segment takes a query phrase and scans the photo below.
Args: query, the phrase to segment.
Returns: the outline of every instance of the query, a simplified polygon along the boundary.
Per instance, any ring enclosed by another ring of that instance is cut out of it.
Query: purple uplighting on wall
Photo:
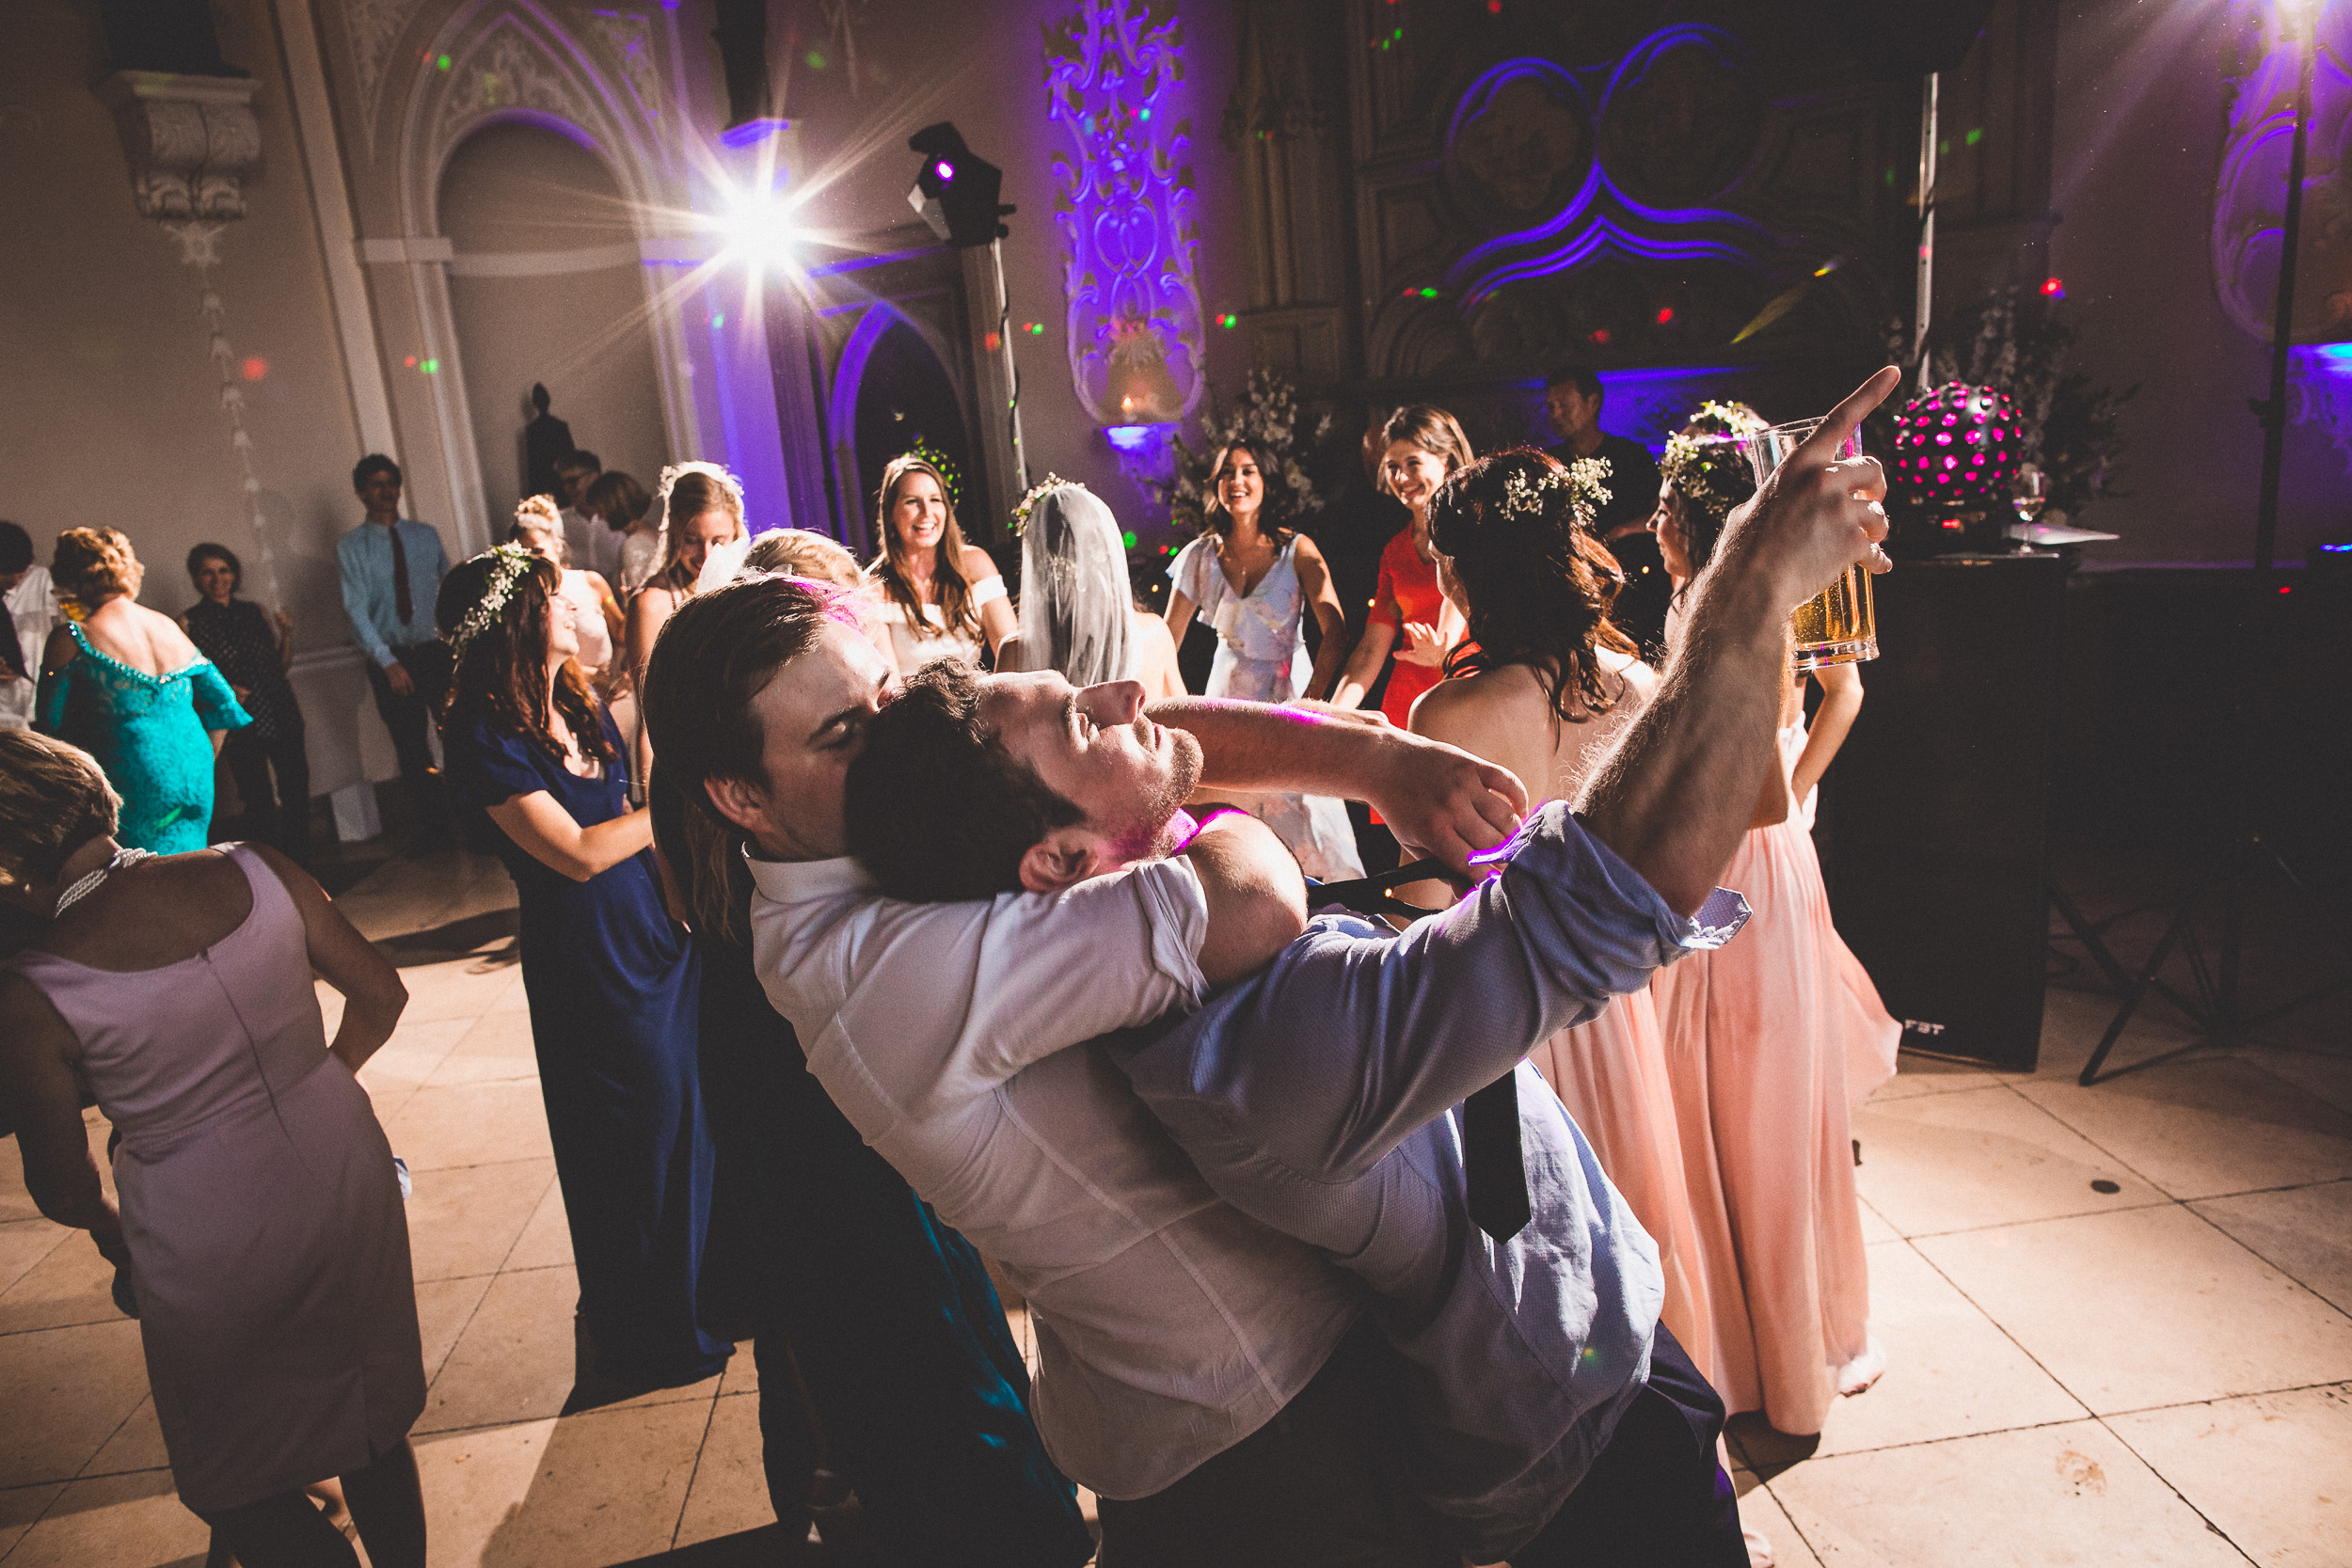
[[[1468,309],[1509,282],[1561,272],[1611,250],[1644,261],[1720,260],[1756,267],[1777,243],[1771,231],[1737,212],[1706,205],[1665,205],[1643,199],[1628,188],[1629,169],[1612,170],[1611,112],[1662,59],[1694,50],[1735,96],[1749,69],[1743,50],[1730,34],[1707,26],[1680,25],[1660,30],[1627,54],[1593,93],[1587,84],[1598,71],[1572,72],[1546,59],[1516,58],[1490,68],[1464,93],[1448,130],[1449,166],[1457,186],[1494,197],[1502,212],[1528,203],[1531,166],[1540,174],[1549,157],[1553,189],[1572,179],[1572,192],[1541,204],[1551,215],[1532,226],[1510,229],[1470,249],[1450,268],[1445,280]],[[1735,125],[1718,158],[1736,174],[1745,160]],[[1636,145],[1616,156],[1636,163],[1645,151]]]
[[[1085,0],[1046,36],[1047,117],[1068,134],[1073,147],[1051,160],[1058,187],[1055,222],[1062,236],[1067,356],[1080,403],[1099,424],[1121,426],[1180,420],[1197,407],[1202,389],[1203,313],[1194,277],[1196,245],[1188,122],[1174,114],[1183,75],[1180,21],[1172,15],[1154,23],[1149,8],[1125,0]]]

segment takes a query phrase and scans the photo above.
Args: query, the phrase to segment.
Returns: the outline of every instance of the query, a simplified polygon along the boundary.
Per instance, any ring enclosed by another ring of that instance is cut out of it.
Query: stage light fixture
[[[759,270],[788,268],[797,262],[796,250],[803,232],[796,215],[797,202],[771,189],[753,189],[737,194],[721,226],[726,255]]]
[[[1017,210],[998,202],[1003,175],[1000,168],[974,155],[951,122],[939,122],[915,133],[907,145],[925,159],[907,200],[939,238],[961,249],[988,245],[1009,232],[997,219]]]

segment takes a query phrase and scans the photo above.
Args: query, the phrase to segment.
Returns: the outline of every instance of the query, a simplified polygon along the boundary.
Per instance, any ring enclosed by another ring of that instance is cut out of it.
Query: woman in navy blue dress
[[[733,1350],[698,1325],[696,1297],[714,1161],[696,1075],[699,969],[689,937],[669,916],[659,886],[647,811],[628,807],[628,763],[620,736],[572,659],[579,641],[554,563],[506,545],[453,568],[439,589],[436,618],[455,659],[442,728],[447,774],[460,801],[485,812],[520,897],[520,955],[547,1115],[580,1282],[580,1314],[594,1350],[594,1373],[615,1389],[683,1386],[718,1372]]]

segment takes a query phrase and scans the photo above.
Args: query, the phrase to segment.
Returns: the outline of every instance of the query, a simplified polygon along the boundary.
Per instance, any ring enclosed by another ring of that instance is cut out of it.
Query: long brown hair
[[[454,650],[444,705],[445,727],[485,721],[497,732],[523,736],[560,764],[567,755],[551,730],[550,709],[563,715],[581,754],[612,765],[620,755],[607,737],[601,711],[576,660],[567,659],[557,673],[551,693],[546,675],[550,601],[561,588],[561,568],[548,559],[532,554],[489,623]],[[511,545],[472,557],[449,571],[437,596],[436,620],[446,644],[485,598],[495,578],[511,569]]]
[[[1444,460],[1449,476],[1477,460],[1470,443],[1458,420],[1449,412],[1429,404],[1415,404],[1396,407],[1382,429],[1383,451],[1401,440],[1433,453]],[[1384,458],[1379,465],[1377,485],[1385,493],[1389,493]]]
[[[1636,646],[1608,617],[1622,580],[1613,556],[1590,534],[1563,466],[1540,451],[1516,448],[1456,470],[1434,494],[1429,510],[1432,546],[1448,559],[1449,571],[1469,599],[1466,635],[1444,663],[1448,677],[1523,663],[1536,673],[1556,717],[1570,723],[1606,712],[1617,703],[1597,657],[1599,647],[1635,656]]]
[[[827,619],[850,620],[845,596],[817,582],[779,576],[744,578],[688,600],[662,628],[647,665],[643,694],[644,721],[656,754],[656,798],[675,787],[684,809],[675,816],[658,803],[653,820],[664,857],[683,882],[699,929],[748,947],[749,875],[743,859],[744,834],[713,808],[705,785],[711,779],[736,779],[768,787],[764,731],[755,702],[778,673],[811,648]],[[672,838],[674,822],[684,842]]]
[[[968,545],[956,518],[949,485],[938,467],[913,452],[892,459],[885,467],[876,497],[876,527],[884,546],[869,567],[873,581],[904,611],[911,634],[919,635],[928,623],[901,556],[903,548],[889,518],[900,486],[914,474],[930,475],[948,509],[946,526],[936,549],[933,578],[940,610],[948,631],[979,635],[978,610],[971,603],[969,579],[964,576],[961,556]]]

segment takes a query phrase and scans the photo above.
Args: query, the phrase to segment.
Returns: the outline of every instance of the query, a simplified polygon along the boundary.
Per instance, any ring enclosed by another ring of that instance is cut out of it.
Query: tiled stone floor
[[[1875,1316],[1891,1365],[1875,1389],[1838,1403],[1812,1451],[1744,1422],[1734,1429],[1742,1511],[1789,1565],[2352,1563],[2352,1053],[2340,1010],[2235,1052],[2203,1052],[2086,1090],[2072,1081],[2109,1011],[2094,992],[2051,989],[2040,1072],[2015,1075],[1914,1057],[1859,1117]],[[432,1397],[417,1433],[437,1563],[564,1565],[769,1560],[750,1355],[705,1385],[561,1417],[571,1382],[573,1277],[536,1085],[518,971],[493,958],[513,927],[503,876],[484,861],[389,864],[343,895],[342,906],[401,961],[414,998],[398,1034],[362,1074],[392,1140],[418,1176],[409,1215]],[[200,1564],[206,1532],[175,1500],[146,1389],[135,1325],[115,1316],[95,1250],[36,1215],[11,1148],[0,1152],[0,1558],[8,1567]],[[2134,1060],[2182,1037],[2152,1008],[2121,1053]]]

